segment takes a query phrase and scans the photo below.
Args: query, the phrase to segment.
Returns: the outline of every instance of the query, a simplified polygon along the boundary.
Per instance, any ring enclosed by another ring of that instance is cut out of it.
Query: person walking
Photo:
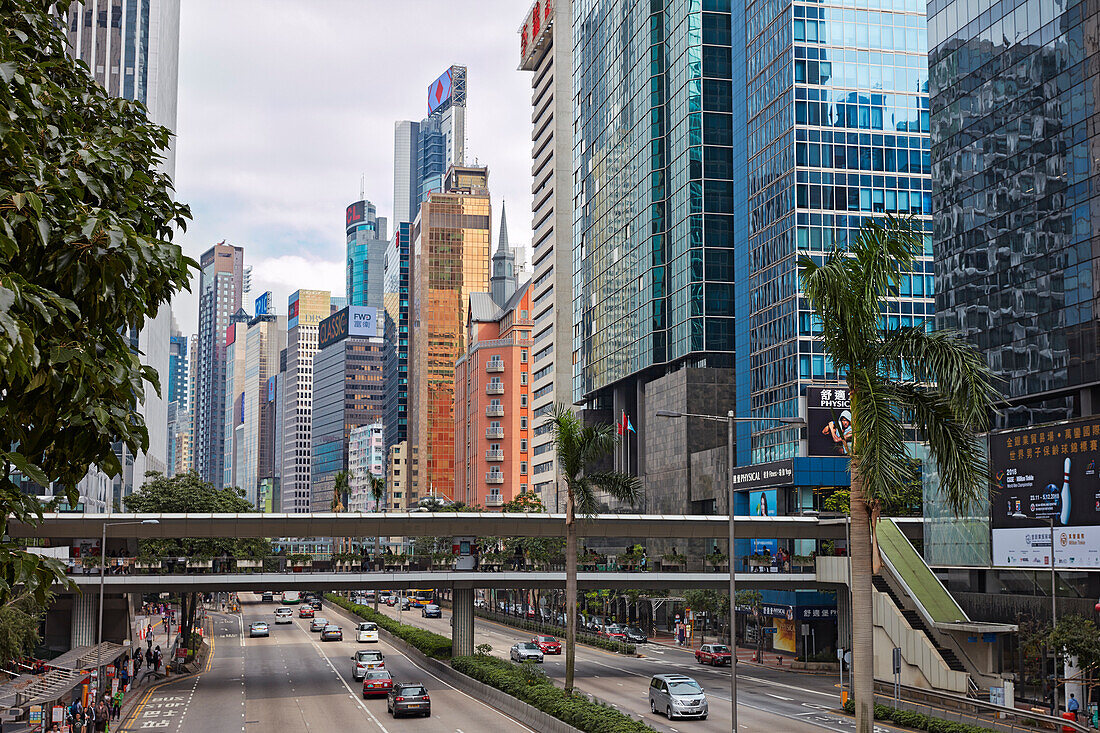
[[[159,673],[162,662],[162,654],[159,644],[155,648],[153,655],[154,672]]]
[[[96,733],[106,733],[108,722],[110,718],[110,710],[105,699],[101,699],[95,710],[95,720],[94,729]]]
[[[150,646],[146,651],[145,656],[145,660],[147,667],[151,668],[153,667],[154,657],[152,646]]]
[[[1075,722],[1078,718],[1079,702],[1075,697],[1075,693],[1070,693],[1069,698],[1066,703],[1067,711],[1073,714],[1073,719]]]

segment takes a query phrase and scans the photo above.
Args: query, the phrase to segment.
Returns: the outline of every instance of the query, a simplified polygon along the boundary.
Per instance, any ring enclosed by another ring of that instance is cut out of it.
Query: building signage
[[[1012,567],[1050,567],[1052,560],[1059,567],[1083,569],[1100,568],[1100,476],[1097,472],[1097,463],[1100,458],[1100,416],[1077,420],[993,433],[989,437],[989,453],[992,482],[990,503],[993,565]],[[1049,522],[1053,517],[1053,549]]]
[[[235,330],[236,323],[229,325],[226,330],[226,337],[225,344],[227,347],[235,343]]]
[[[346,229],[350,230],[362,222],[366,219],[365,205],[365,201],[357,201],[346,208]]]
[[[430,115],[445,105],[450,101],[452,88],[452,69],[449,68],[428,87],[428,114]]]
[[[255,316],[267,315],[271,312],[272,292],[270,291],[266,291],[255,300]]]
[[[534,68],[529,66],[536,51],[544,45],[546,37],[550,35],[552,25],[554,6],[553,0],[536,0],[531,7],[520,30],[521,42],[521,52],[520,69],[531,70]]]
[[[785,459],[768,463],[734,468],[732,479],[733,486],[737,489],[753,489],[769,487],[792,485],[794,481],[793,470],[794,463],[793,459]]]
[[[290,296],[288,303],[288,320],[287,329],[292,329],[298,326],[299,306],[299,293],[296,292]]]
[[[270,376],[267,381],[267,402],[274,402],[276,394],[276,376]]]
[[[850,396],[846,386],[834,387],[807,387],[808,452],[810,456],[833,456],[844,455],[844,441],[851,439],[851,425]]]
[[[323,348],[351,336],[360,337],[376,337],[378,333],[377,309],[373,307],[361,306],[349,306],[320,322],[318,334],[318,348]]]
[[[237,408],[238,418],[238,425],[243,425],[245,422],[245,393],[241,392],[237,398],[238,410]]]

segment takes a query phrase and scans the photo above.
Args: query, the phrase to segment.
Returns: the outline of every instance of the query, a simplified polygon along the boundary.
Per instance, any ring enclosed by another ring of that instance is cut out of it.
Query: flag
[[[636,435],[636,431],[628,417],[627,419],[626,428],[629,432],[634,432]]]
[[[624,435],[626,427],[627,421],[625,410],[621,414],[621,420],[617,422],[617,432],[619,436]]]

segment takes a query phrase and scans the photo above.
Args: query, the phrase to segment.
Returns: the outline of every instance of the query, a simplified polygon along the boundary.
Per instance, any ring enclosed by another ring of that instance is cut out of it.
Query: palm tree
[[[939,470],[942,489],[957,515],[963,513],[988,491],[988,467],[979,434],[988,429],[989,419],[999,394],[993,385],[993,376],[978,350],[953,332],[927,330],[921,325],[887,331],[882,325],[883,300],[896,296],[898,283],[913,266],[924,239],[906,219],[890,218],[866,224],[850,247],[833,249],[822,265],[805,256],[800,261],[800,283],[816,314],[826,352],[831,355],[838,374],[846,380],[850,398],[851,424],[841,435],[843,451],[848,455],[851,480],[850,493],[854,694],[858,733],[871,733],[873,726],[872,576],[880,567],[875,530],[881,508],[919,478],[918,465],[909,458],[903,425],[915,425]]]
[[[371,495],[375,502],[375,512],[385,512],[384,502],[386,491],[386,483],[385,478],[371,474],[369,480],[369,487]],[[379,556],[381,563],[381,535],[378,535],[376,539],[375,551]],[[375,592],[374,610],[377,612],[379,608],[379,597],[380,593]]]
[[[567,487],[566,508],[566,645],[566,667],[565,690],[571,695],[574,686],[577,598],[577,540],[576,515],[591,516],[598,510],[596,491],[603,491],[619,501],[634,503],[641,485],[637,477],[614,471],[590,471],[590,467],[613,452],[618,441],[615,426],[608,424],[585,425],[567,405],[559,403],[550,419],[551,428],[562,477]]]

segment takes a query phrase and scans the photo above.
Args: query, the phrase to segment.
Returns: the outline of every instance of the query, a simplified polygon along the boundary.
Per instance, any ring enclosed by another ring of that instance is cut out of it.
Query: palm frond
[[[822,266],[806,256],[799,261],[801,287],[817,314],[822,330],[821,338],[827,352],[831,354],[837,364],[852,365],[862,362],[869,335],[874,333],[878,312],[863,302],[853,263],[844,249],[838,249],[831,252]]]
[[[580,516],[592,516],[598,513],[599,507],[593,485],[588,477],[583,477],[572,483],[575,508],[576,513]]]
[[[606,493],[618,501],[631,504],[635,504],[640,494],[642,484],[638,477],[617,471],[608,471],[606,472],[596,472],[589,474],[588,479],[597,489]]]
[[[990,417],[1001,394],[993,383],[994,377],[983,357],[976,347],[952,331],[927,332],[918,326],[889,332],[883,340],[879,349],[880,360],[896,379],[911,379],[917,383],[934,384],[956,420],[961,420],[975,431],[982,432],[988,429]]]
[[[897,402],[904,405],[913,423],[920,432],[923,440],[927,442],[932,459],[938,468],[944,493],[956,514],[965,515],[987,494],[989,486],[989,471],[984,444],[967,420],[957,412],[952,401],[941,388],[927,388],[911,384],[895,384],[889,386]]]
[[[578,443],[582,457],[586,466],[599,461],[612,454],[619,442],[616,426],[602,423],[583,426]]]
[[[889,215],[881,219],[873,219],[862,227],[856,241],[851,248],[858,271],[858,281],[864,286],[860,298],[873,304],[877,313],[878,300],[892,292],[896,288],[903,273],[912,270],[916,255],[923,249],[923,236],[916,231],[911,219]]]
[[[851,454],[858,458],[864,493],[872,504],[880,505],[897,496],[903,488],[917,479],[916,468],[910,460],[900,414],[905,405],[899,404],[894,387],[872,370],[859,369],[852,372],[849,377],[852,398],[851,403],[853,434]]]

